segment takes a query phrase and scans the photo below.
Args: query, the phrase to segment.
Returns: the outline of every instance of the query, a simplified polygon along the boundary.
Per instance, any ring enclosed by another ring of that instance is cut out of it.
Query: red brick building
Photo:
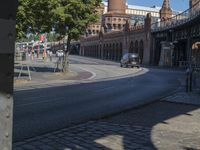
[[[96,36],[85,37],[81,39],[80,55],[110,60],[119,61],[124,53],[128,52],[132,52],[139,53],[141,63],[149,64],[150,60],[150,46],[151,42],[150,38],[151,34],[151,16],[152,15],[148,14],[146,19],[144,25],[139,25],[132,27],[130,23],[130,19],[126,12],[126,4],[125,0],[108,0],[108,11],[102,17],[101,28],[99,32]]]

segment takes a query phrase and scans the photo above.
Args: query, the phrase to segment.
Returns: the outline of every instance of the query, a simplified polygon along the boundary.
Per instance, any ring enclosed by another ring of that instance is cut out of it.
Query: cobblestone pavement
[[[200,96],[199,96],[200,94],[196,93],[191,93],[181,92],[179,93],[178,93],[168,97],[169,98],[163,99],[170,102],[184,103],[187,104],[200,105]]]
[[[22,141],[23,142],[14,143],[13,150],[151,150],[155,149],[164,150],[200,150],[200,110],[199,105],[192,105],[181,103],[186,101],[187,98],[194,102],[197,100],[190,93],[190,97],[181,96],[178,103],[174,101],[182,94],[187,95],[183,92],[179,92],[174,95],[165,98],[161,101],[137,108],[106,118],[85,123],[43,135]]]

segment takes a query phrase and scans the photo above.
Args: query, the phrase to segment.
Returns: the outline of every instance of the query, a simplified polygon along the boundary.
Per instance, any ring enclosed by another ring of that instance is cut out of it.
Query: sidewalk
[[[106,118],[95,120],[70,127],[29,139],[16,143],[14,143],[13,150],[152,150],[156,149],[163,150],[199,150],[200,148],[200,93],[196,92],[188,94],[184,92],[184,87],[181,87],[176,93],[161,100],[141,107]]]
[[[68,83],[70,84],[73,80],[82,80],[90,78],[92,75],[92,73],[88,72],[89,71],[71,69],[70,67],[70,71],[65,75],[63,74],[57,70],[54,73],[55,67],[55,62],[49,62],[51,61],[44,62],[44,60],[41,60],[39,59],[32,62],[27,62],[28,66],[29,64],[30,72],[32,80],[29,80],[28,71],[27,66],[24,66],[21,77],[19,79],[18,76],[21,68],[21,64],[20,63],[16,63],[15,66],[15,73],[14,84],[15,90],[18,89],[24,89],[46,87],[53,85],[53,86],[58,85],[60,85]]]
[[[29,66],[32,80],[29,80],[29,76],[27,66],[24,67],[21,78],[18,78],[19,73],[21,68],[21,64],[16,62],[15,67],[15,83],[14,85],[15,91],[24,90],[29,89],[44,88],[52,86],[59,86],[75,84],[77,83],[84,82],[96,81],[96,82],[104,80],[111,80],[118,78],[122,78],[138,74],[145,72],[143,68],[137,69],[133,69],[121,68],[118,63],[114,62],[106,61],[105,63],[103,60],[99,60],[86,58],[81,58],[81,59],[77,56],[71,56],[70,61],[70,68],[69,66],[70,71],[68,72],[66,76],[59,72],[54,72],[55,66],[55,61],[53,62],[49,61],[45,62],[44,60],[36,58],[34,61],[28,60],[30,61],[26,62]]]

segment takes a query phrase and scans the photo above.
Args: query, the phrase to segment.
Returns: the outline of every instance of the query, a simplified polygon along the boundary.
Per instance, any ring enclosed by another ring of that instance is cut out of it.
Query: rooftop
[[[151,6],[144,6],[132,5],[128,5],[128,4],[127,2],[126,6],[127,4],[129,9],[142,10],[154,12],[159,12],[161,8],[160,6],[155,6],[157,5]],[[172,8],[172,11],[176,14],[183,12],[181,11],[173,10]],[[106,6],[108,6],[108,2],[106,1],[101,2]]]

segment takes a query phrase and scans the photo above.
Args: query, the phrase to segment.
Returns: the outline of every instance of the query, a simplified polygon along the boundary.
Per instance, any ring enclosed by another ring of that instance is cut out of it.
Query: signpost
[[[0,150],[11,150],[12,148],[12,136],[13,104],[13,84],[14,68],[14,64],[15,34],[15,24],[16,16],[17,0],[3,0],[1,1],[0,10]]]

